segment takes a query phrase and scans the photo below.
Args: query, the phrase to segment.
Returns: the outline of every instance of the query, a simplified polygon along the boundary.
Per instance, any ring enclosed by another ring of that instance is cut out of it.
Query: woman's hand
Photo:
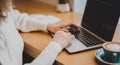
[[[75,27],[77,30],[77,27],[74,23],[70,22],[59,22],[52,24],[48,24],[47,29],[49,31],[53,33],[54,33],[64,28],[64,31],[68,31],[66,28],[66,27],[71,26]]]
[[[61,31],[57,31],[55,34],[54,39],[53,37],[53,41],[55,41],[59,44],[60,44],[62,48],[64,48],[69,45],[70,41],[72,41],[72,40],[74,37],[74,35],[70,35],[72,34],[67,32]]]

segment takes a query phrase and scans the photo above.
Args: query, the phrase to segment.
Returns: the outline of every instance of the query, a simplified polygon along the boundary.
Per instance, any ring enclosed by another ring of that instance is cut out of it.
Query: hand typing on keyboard
[[[67,28],[71,34],[75,34],[74,35],[80,32],[80,28],[75,26],[71,26]]]
[[[73,24],[72,26],[72,24],[67,27],[62,28],[58,31],[70,32],[70,33],[75,35],[77,33],[80,31],[80,28],[77,26]],[[54,33],[54,32],[48,30],[48,33],[51,34],[49,35],[53,37]]]

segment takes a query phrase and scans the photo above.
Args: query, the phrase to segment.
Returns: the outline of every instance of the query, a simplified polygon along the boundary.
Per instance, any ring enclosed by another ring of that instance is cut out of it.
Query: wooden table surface
[[[60,13],[56,12],[56,7],[52,6],[42,3],[35,2],[30,0],[16,0],[14,3],[14,4],[18,10],[19,9],[22,12],[26,12],[30,14],[39,14],[52,15],[62,19],[62,20],[66,21],[70,21],[74,22],[79,25],[81,21],[82,17],[82,15],[78,13],[71,12],[65,13]],[[39,32],[32,32],[28,33],[20,33],[25,43],[25,52],[26,52],[31,55],[31,56],[35,58],[35,57],[39,55],[42,50],[46,47],[51,40],[52,39],[47,33]],[[74,54],[69,54],[65,51],[63,51],[57,56],[56,61],[57,61],[63,64],[64,65],[98,65],[95,61],[95,51],[97,50],[93,49],[95,50],[91,50],[78,53]]]

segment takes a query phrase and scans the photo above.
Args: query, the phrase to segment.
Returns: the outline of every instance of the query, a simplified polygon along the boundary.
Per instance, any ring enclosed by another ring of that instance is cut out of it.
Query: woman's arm
[[[57,17],[47,16],[41,15],[41,17],[39,16],[35,18],[34,16],[29,16],[29,15],[25,13],[21,13],[17,10],[13,10],[12,12],[14,17],[15,24],[17,29],[23,32],[37,31],[42,31],[47,32],[47,28],[48,22],[57,22],[61,20],[56,18]],[[38,18],[39,18],[39,19],[38,20]]]
[[[56,32],[54,37],[52,41],[53,42],[49,42],[51,43],[43,50],[43,52],[31,63],[27,65],[52,65],[54,62],[56,57],[60,52],[61,50],[67,46],[69,46],[67,45],[71,42],[70,41],[75,37],[69,33],[63,32],[64,31],[59,31],[57,32]]]
[[[53,41],[51,42],[50,42],[48,46],[42,51],[40,55],[36,58],[35,59],[32,63],[24,64],[27,65],[53,65],[54,62],[57,55],[61,52],[62,48],[61,47],[57,42]]]

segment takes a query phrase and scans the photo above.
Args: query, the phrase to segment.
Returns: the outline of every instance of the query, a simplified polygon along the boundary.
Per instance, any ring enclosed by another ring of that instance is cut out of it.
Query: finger
[[[60,28],[54,28],[55,31],[54,32],[60,31],[64,31]]]
[[[58,23],[57,27],[58,27],[62,28],[67,27],[73,24],[72,22],[60,22],[62,23]]]
[[[80,29],[76,24],[72,22],[67,22],[69,23],[63,23],[63,25],[61,25],[61,29],[62,28],[70,26],[74,28],[78,31],[80,31]]]
[[[66,33],[69,35],[71,35],[71,33]]]
[[[78,26],[74,24],[73,24],[70,26],[74,28],[78,31],[80,31],[80,30],[79,26]]]
[[[55,33],[59,35],[60,34],[64,34],[64,32],[62,31],[58,31]]]
[[[71,33],[66,33],[65,36],[67,37],[71,36]]]
[[[65,32],[69,32],[70,31],[66,28],[62,28],[61,30]]]
[[[73,35],[69,36],[69,41],[72,41],[75,37],[76,36]]]
[[[74,23],[72,22],[57,22],[59,23],[55,24],[56,28],[59,28],[59,30],[62,29],[63,31],[68,32],[70,30],[65,29],[65,28],[70,26],[74,28],[78,31],[80,31],[79,27]]]

